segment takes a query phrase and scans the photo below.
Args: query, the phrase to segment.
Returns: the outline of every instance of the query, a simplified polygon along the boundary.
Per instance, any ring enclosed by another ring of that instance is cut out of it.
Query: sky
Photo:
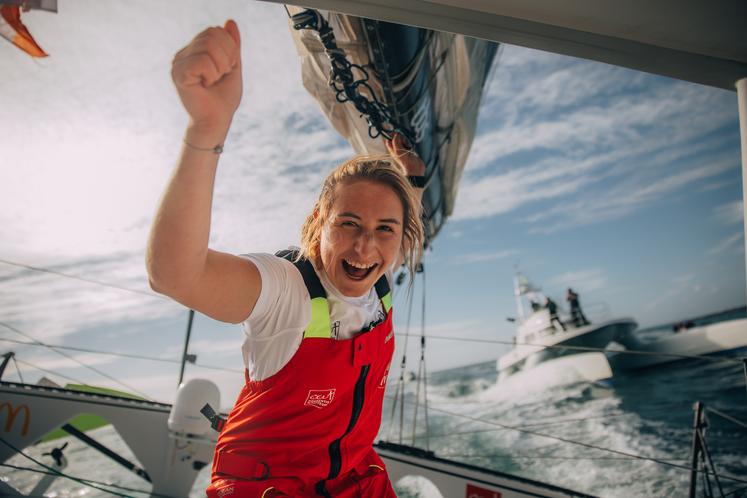
[[[232,253],[271,252],[297,243],[300,226],[313,203],[325,173],[352,154],[352,149],[336,134],[301,85],[300,66],[282,6],[257,2],[202,1],[166,2],[59,1],[59,13],[29,12],[22,18],[50,58],[35,61],[6,42],[0,48],[0,337],[155,357],[166,360],[180,357],[187,318],[184,308],[149,291],[143,260],[148,231],[159,199],[175,163],[187,119],[168,76],[172,55],[203,28],[235,18],[243,35],[244,96],[221,157],[215,191],[211,247]],[[644,327],[745,305],[745,260],[737,94],[607,65],[504,45],[484,91],[477,132],[459,189],[455,210],[425,256],[425,322],[421,318],[423,277],[418,275],[412,295],[413,311],[408,329],[406,291],[395,299],[397,333],[420,333],[451,338],[428,340],[426,360],[431,371],[496,359],[507,347],[466,341],[471,338],[510,341],[516,330],[505,318],[516,316],[511,280],[517,267],[562,306],[566,287],[574,287],[591,318],[631,317]],[[119,380],[119,384],[47,349],[5,342],[0,349],[16,351],[27,380],[36,381],[41,374],[29,365],[45,368],[59,383],[71,379],[137,391],[160,400],[172,400],[179,365],[72,351],[64,353]],[[221,387],[224,405],[230,404],[241,383],[240,328],[197,316],[190,349],[201,364],[219,366],[232,372],[188,365],[186,375],[208,377]],[[416,370],[418,341],[409,338],[408,370]],[[57,273],[34,271],[19,265],[43,268]],[[5,378],[17,379],[14,369]]]

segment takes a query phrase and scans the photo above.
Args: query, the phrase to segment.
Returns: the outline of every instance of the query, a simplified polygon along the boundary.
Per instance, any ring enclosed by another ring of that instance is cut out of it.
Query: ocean
[[[741,421],[747,421],[747,385],[742,365],[728,361],[687,360],[614,377],[611,385],[572,384],[544,389],[506,389],[495,384],[497,374],[494,360],[428,375],[428,438],[421,404],[414,430],[411,415],[418,383],[413,380],[406,384],[404,423],[400,431],[398,407],[392,416],[393,387],[389,391],[384,408],[381,438],[429,448],[441,457],[486,467],[604,497],[687,496],[689,481],[689,465],[693,431],[693,405],[696,401]],[[716,470],[720,475],[747,479],[747,430],[710,412],[708,419],[707,441]],[[65,452],[70,463],[65,473],[145,490],[142,480],[72,438]],[[399,498],[437,498],[441,495],[425,479],[411,476],[395,484]],[[57,479],[46,495],[52,497],[100,497],[108,494],[65,479]],[[2,477],[22,491],[29,491],[40,477],[38,473],[2,468]],[[92,431],[92,436],[133,460],[133,456],[111,426]],[[693,319],[696,325],[747,316],[747,311],[743,308]],[[734,497],[747,496],[747,484],[721,477],[724,492]],[[209,480],[209,467],[200,474],[190,496],[201,497]],[[639,335],[650,338],[671,332],[672,323],[639,331]],[[27,453],[36,458],[62,442],[57,441],[28,448]],[[31,463],[17,455],[6,463],[27,467]],[[398,364],[395,360],[392,377],[398,376]]]

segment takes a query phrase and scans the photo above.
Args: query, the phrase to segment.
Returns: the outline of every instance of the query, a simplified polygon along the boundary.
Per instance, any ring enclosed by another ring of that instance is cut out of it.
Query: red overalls
[[[311,264],[303,260],[294,263],[302,274],[312,300],[312,319],[297,352],[279,372],[262,381],[252,381],[246,374],[246,382],[219,436],[213,464],[211,485],[207,489],[208,498],[226,497],[268,498],[276,496],[342,498],[364,497],[369,498],[396,497],[389,481],[384,464],[371,446],[380,427],[382,406],[389,366],[394,350],[390,289],[384,276],[376,284],[376,291],[387,313],[384,321],[351,339],[339,340],[332,339],[326,294]],[[278,254],[291,259],[286,253]]]

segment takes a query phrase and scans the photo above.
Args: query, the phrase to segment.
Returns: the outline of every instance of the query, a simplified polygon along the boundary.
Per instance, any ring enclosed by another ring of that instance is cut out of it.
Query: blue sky
[[[736,94],[573,58],[505,46],[486,87],[477,136],[462,179],[454,213],[427,254],[427,334],[509,340],[514,330],[504,317],[515,315],[511,278],[516,265],[560,303],[567,285],[580,292],[583,305],[650,326],[745,304],[745,280],[740,157]],[[0,46],[2,117],[0,121],[0,259],[39,266],[148,293],[142,256],[152,215],[178,152],[185,118],[167,75],[172,55],[203,27],[236,18],[244,38],[245,94],[222,157],[216,187],[211,245],[229,252],[273,251],[297,241],[299,227],[314,199],[325,172],[352,153],[350,147],[335,134],[301,84],[298,58],[289,36],[284,9],[276,4],[190,1],[177,11],[166,4],[141,3],[62,2],[59,15],[31,12],[23,19],[51,58],[35,62],[6,43]],[[166,300],[0,265],[0,320],[47,342],[173,358],[180,354],[186,313]],[[80,359],[164,400],[172,396],[177,368],[83,353]],[[202,362],[240,368],[240,329],[201,318],[196,323],[193,350]],[[428,347],[429,368],[438,369],[495,358],[506,348],[434,339]],[[65,359],[35,348],[17,349],[20,358],[81,380],[113,385]],[[187,375],[207,374],[222,386],[225,399],[231,399],[241,380],[236,374],[192,369]],[[420,281],[415,286],[413,324],[419,324]],[[22,339],[1,326],[0,337]],[[403,332],[406,313],[399,313],[398,328]]]

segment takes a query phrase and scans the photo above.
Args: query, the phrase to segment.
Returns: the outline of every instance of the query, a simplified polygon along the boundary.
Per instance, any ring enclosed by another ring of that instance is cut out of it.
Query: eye
[[[357,223],[356,223],[353,221],[352,221],[346,220],[348,221],[343,221],[341,224],[341,226],[346,227],[357,227]]]
[[[388,225],[382,225],[378,227],[380,231],[391,232],[393,233],[394,231],[392,227]]]

